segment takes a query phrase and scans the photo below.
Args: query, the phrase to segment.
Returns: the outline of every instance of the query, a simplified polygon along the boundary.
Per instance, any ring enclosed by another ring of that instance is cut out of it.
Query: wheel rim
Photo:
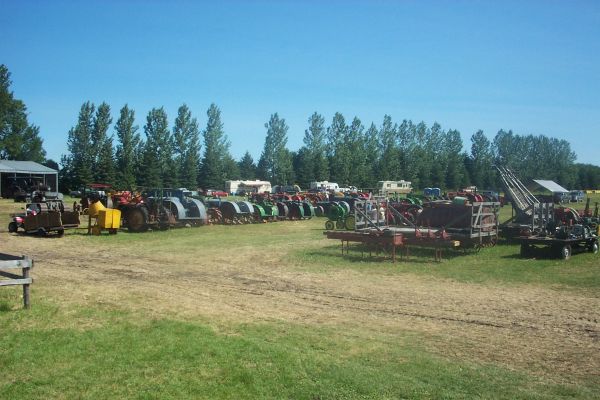
[[[562,249],[562,258],[566,260],[567,259],[569,258],[571,253],[571,249],[567,246],[564,246]]]
[[[347,218],[345,224],[347,230],[354,230],[355,228],[355,220],[354,216],[351,216]]]

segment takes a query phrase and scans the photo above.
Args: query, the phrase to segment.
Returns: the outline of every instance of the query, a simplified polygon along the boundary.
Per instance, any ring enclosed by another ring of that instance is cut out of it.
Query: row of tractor
[[[266,195],[255,195],[246,199],[232,199],[216,197],[203,197],[185,189],[149,189],[138,192],[128,191],[113,191],[107,185],[93,184],[82,190],[81,200],[73,203],[72,208],[67,209],[61,200],[47,200],[42,198],[35,202],[28,203],[23,213],[13,215],[13,219],[9,225],[9,232],[21,232],[41,234],[55,233],[62,235],[65,229],[77,227],[88,219],[89,233],[98,233],[105,230],[114,235],[122,227],[131,232],[143,232],[149,230],[165,230],[173,227],[218,224],[234,225],[238,224],[259,223],[284,220],[297,220],[308,219],[318,215],[323,215],[323,207],[313,204],[321,198],[308,198],[284,194]]]
[[[118,209],[121,214],[122,226],[133,232],[143,232],[153,228],[161,230],[179,226],[193,226],[213,224],[223,224],[230,225],[265,222],[283,220],[294,220],[307,219],[316,215],[315,207],[308,201],[288,198],[283,195],[267,196],[256,196],[252,198],[241,200],[225,199],[218,197],[203,197],[185,189],[152,189],[139,192],[123,191],[111,192],[96,190],[85,194],[80,203],[73,206],[86,215],[90,205],[99,202],[108,208]]]

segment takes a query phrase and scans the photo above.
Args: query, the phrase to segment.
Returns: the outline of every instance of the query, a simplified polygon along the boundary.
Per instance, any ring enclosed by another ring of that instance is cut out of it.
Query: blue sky
[[[440,123],[444,129],[459,129],[466,147],[470,146],[470,135],[482,128],[491,140],[499,129],[510,129],[519,134],[540,134],[569,140],[580,162],[600,164],[600,1],[499,1],[235,1],[204,2],[182,1],[0,1],[0,61],[11,70],[15,95],[27,104],[32,122],[40,126],[48,157],[58,160],[66,150],[67,131],[75,124],[80,106],[85,101],[110,103],[115,122],[120,108],[127,103],[134,111],[141,131],[150,108],[164,106],[172,126],[178,106],[186,102],[203,128],[206,122],[206,111],[212,101],[220,107],[234,157],[239,158],[247,149],[257,160],[264,144],[265,123],[275,111],[289,123],[288,147],[293,150],[300,148],[309,115],[316,111],[324,115],[328,124],[337,110],[349,120],[356,115],[368,126],[372,121],[379,125],[387,113],[398,123],[403,119]]]

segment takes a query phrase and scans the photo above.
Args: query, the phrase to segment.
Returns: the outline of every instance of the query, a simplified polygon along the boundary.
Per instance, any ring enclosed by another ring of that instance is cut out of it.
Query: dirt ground
[[[574,292],[527,286],[496,286],[464,283],[409,274],[387,275],[337,269],[330,272],[307,272],[293,266],[269,249],[249,248],[234,252],[190,255],[158,254],[132,255],[132,250],[124,247],[110,248],[106,245],[96,245],[87,251],[82,244],[88,238],[38,239],[1,233],[4,248],[15,254],[29,254],[37,262],[33,274],[37,293],[58,304],[110,304],[130,310],[140,310],[158,317],[219,320],[234,322],[279,321],[311,325],[327,326],[367,338],[374,335],[391,340],[406,332],[420,336],[428,349],[444,357],[491,363],[534,374],[556,381],[575,383],[600,377],[600,298]],[[247,261],[260,258],[260,263]]]

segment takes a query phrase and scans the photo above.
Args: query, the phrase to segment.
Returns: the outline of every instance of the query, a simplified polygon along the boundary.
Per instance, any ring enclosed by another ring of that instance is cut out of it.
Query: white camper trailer
[[[318,190],[333,191],[339,191],[339,186],[338,184],[333,182],[323,181],[319,182],[315,181],[316,182],[310,182],[310,189]]]
[[[379,181],[378,184],[379,195],[386,196],[397,193],[402,194],[406,194],[412,191],[411,181],[399,180],[401,181]]]
[[[243,193],[258,193],[271,192],[271,183],[267,181],[253,180],[234,180],[230,181],[225,181],[225,191],[231,194],[235,195]]]

